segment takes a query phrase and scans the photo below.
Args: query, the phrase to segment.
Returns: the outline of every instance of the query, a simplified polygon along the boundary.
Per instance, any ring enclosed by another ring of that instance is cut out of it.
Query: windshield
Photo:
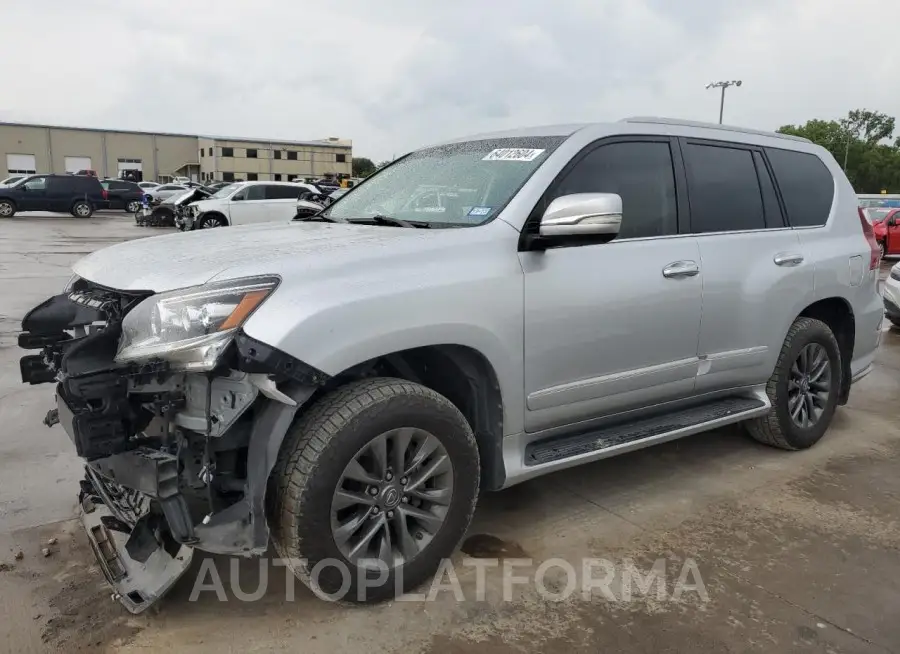
[[[434,227],[479,225],[489,221],[506,205],[532,174],[563,141],[564,137],[520,137],[455,143],[414,152],[379,172],[323,212],[327,216],[340,220],[364,220],[382,216],[428,224]]]
[[[238,189],[244,185],[241,183],[234,183],[236,184],[231,184],[222,188],[212,195],[209,199],[218,199],[227,197]]]
[[[11,185],[16,182],[24,178],[21,176],[12,176],[7,178],[2,181],[0,181],[0,184],[7,185]]]

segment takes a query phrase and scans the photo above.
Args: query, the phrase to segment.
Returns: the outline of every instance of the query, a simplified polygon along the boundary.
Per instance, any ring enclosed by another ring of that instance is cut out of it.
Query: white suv
[[[232,184],[221,189],[209,198],[191,204],[183,225],[184,230],[291,220],[296,212],[296,204],[298,196],[307,189],[304,185],[285,182],[243,182]]]

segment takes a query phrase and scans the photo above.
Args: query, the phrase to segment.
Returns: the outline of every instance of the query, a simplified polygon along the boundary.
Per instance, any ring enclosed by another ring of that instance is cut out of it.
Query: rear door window
[[[766,225],[761,188],[758,178],[752,150],[724,145],[687,142],[683,150],[688,182],[688,191],[691,214],[691,232],[697,234],[717,232],[765,229]]]
[[[790,225],[794,227],[807,227],[822,226],[827,222],[834,196],[834,178],[822,160],[814,154],[775,148],[766,148],[766,153],[772,167],[785,207]]]
[[[276,185],[265,185],[265,195],[266,199],[297,199],[304,189],[300,186]]]

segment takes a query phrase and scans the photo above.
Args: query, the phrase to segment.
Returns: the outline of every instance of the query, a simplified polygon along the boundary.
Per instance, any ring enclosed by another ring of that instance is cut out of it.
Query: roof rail
[[[812,143],[809,139],[802,137],[774,132],[749,128],[687,120],[666,118],[662,117],[654,117],[636,116],[622,119],[618,122],[685,126],[719,130],[766,136],[808,143]]]

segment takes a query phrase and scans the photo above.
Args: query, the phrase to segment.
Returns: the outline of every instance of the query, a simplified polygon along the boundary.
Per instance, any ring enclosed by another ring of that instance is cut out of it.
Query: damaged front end
[[[269,534],[265,511],[265,489],[282,441],[299,407],[328,379],[326,375],[243,333],[240,326],[278,286],[277,278],[250,278],[162,294],[116,291],[76,277],[63,292],[34,308],[23,320],[19,347],[40,352],[20,359],[22,381],[32,384],[56,382],[56,405],[44,420],[49,427],[59,422],[74,443],[78,455],[87,461],[80,496],[81,516],[96,557],[121,602],[135,614],[156,602],[188,568],[194,548],[220,554],[261,555],[267,550]]]

